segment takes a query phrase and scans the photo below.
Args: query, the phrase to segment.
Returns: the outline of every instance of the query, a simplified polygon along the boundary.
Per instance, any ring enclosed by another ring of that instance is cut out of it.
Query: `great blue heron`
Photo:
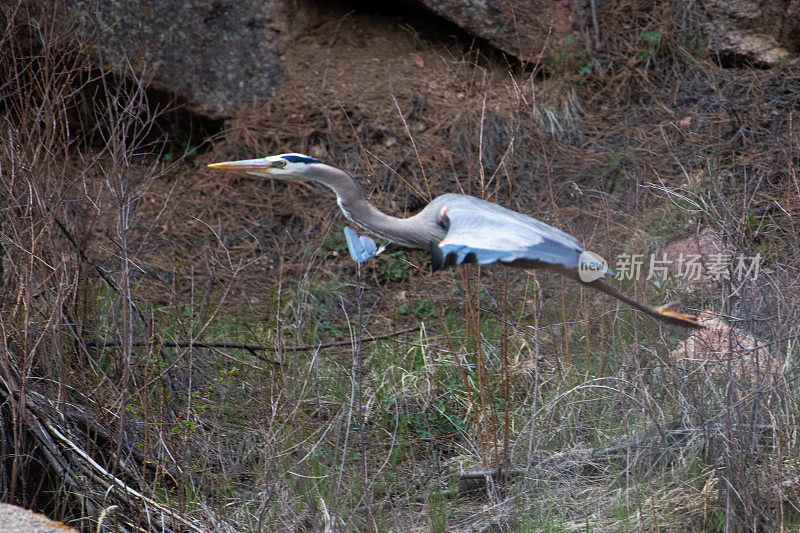
[[[603,276],[613,273],[598,256],[584,251],[576,238],[543,222],[487,201],[463,194],[445,194],[437,197],[418,213],[408,218],[397,218],[379,211],[365,199],[360,186],[349,173],[302,154],[290,153],[255,159],[215,163],[207,166],[212,168],[241,171],[260,177],[306,180],[326,186],[335,193],[339,207],[347,219],[360,228],[381,238],[408,248],[430,251],[433,271],[463,263],[487,264],[497,262],[524,269],[541,268],[555,271],[614,297],[659,320],[672,324],[696,328],[701,327],[694,316],[671,311],[675,304],[654,307],[638,302],[605,283]],[[378,249],[371,238],[358,235],[347,227],[345,233],[351,256],[359,263],[378,254],[384,249]]]

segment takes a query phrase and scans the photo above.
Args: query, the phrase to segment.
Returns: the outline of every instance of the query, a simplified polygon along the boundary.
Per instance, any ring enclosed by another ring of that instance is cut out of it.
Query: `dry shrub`
[[[0,487],[7,500],[48,512],[87,530],[102,515],[124,530],[156,520],[195,527],[168,503],[154,501],[153,486],[174,483],[176,470],[151,454],[150,444],[167,439],[168,427],[147,426],[148,415],[137,411],[141,393],[153,392],[151,385],[164,377],[157,374],[159,351],[135,348],[132,339],[154,335],[154,316],[134,297],[136,281],[142,279],[141,255],[146,255],[146,241],[133,236],[147,234],[148,228],[137,216],[135,207],[164,169],[158,157],[162,145],[153,134],[157,114],[149,106],[143,81],[134,77],[125,83],[91,67],[84,28],[61,18],[59,10],[24,2],[3,6],[4,24],[0,73],[3,142],[0,148],[0,186],[5,200],[0,221],[2,258],[0,310],[0,372],[2,473]],[[120,341],[121,354],[111,358],[91,347],[91,339],[97,334]]]

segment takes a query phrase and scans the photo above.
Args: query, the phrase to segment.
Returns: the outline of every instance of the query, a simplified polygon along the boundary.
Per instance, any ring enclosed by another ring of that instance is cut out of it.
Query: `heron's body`
[[[558,272],[617,298],[662,321],[683,326],[699,327],[693,316],[670,312],[671,306],[652,307],[633,300],[604,282],[601,276],[612,273],[604,263],[591,279],[580,279],[579,270],[587,266],[585,251],[576,238],[539,220],[481,199],[462,194],[444,194],[434,199],[418,213],[408,218],[398,218],[379,211],[364,198],[360,185],[346,172],[301,154],[284,154],[265,158],[212,164],[214,168],[241,170],[254,175],[281,178],[294,178],[316,182],[329,188],[336,194],[337,202],[345,217],[355,225],[378,237],[409,248],[426,250],[431,253],[433,270],[437,270],[454,264],[469,263],[487,264],[498,262],[523,268],[545,268]],[[346,233],[352,256],[356,261],[363,261],[380,253],[371,239],[354,237]]]

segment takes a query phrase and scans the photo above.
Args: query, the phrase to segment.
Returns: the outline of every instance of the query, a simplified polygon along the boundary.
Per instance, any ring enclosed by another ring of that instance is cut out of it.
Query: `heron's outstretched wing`
[[[570,268],[578,268],[583,250],[577,239],[543,222],[495,204],[469,196],[453,194],[446,194],[435,199],[431,206],[439,221],[447,227],[446,238],[432,246],[432,260],[434,271],[454,264],[467,263],[486,264],[496,262],[510,263],[519,260],[535,261]],[[612,273],[609,268],[606,273]]]

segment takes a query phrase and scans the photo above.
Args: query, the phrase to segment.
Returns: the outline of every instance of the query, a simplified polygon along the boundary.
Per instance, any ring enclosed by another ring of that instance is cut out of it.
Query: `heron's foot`
[[[660,315],[664,317],[673,324],[700,329],[706,327],[699,323],[697,315],[676,312],[672,310],[680,306],[679,302],[672,302],[658,307],[655,309]]]

